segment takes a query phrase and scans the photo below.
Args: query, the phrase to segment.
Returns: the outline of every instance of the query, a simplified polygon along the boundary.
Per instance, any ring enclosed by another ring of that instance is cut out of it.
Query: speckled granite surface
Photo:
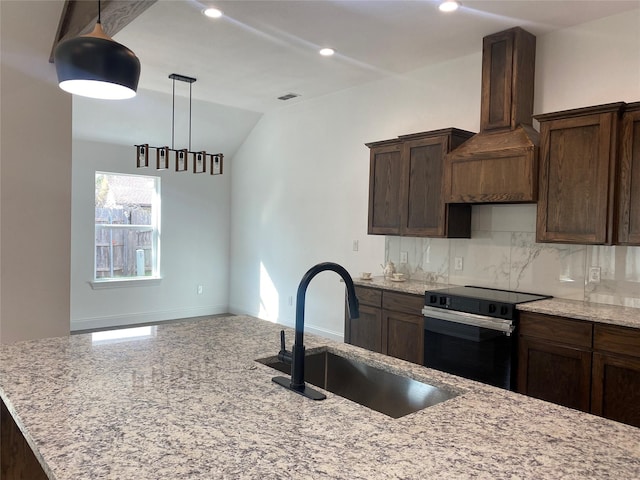
[[[400,282],[391,280],[381,276],[371,277],[371,280],[364,280],[360,278],[353,277],[354,284],[365,287],[370,287],[393,291],[412,294],[424,295],[425,290],[432,290],[450,287],[453,285],[438,283],[426,283],[422,281],[411,280],[407,280]]]
[[[552,299],[521,304],[517,306],[518,310],[585,320],[631,327],[640,328],[640,309],[636,308],[593,303],[575,300],[554,298]],[[441,283],[428,283],[411,280],[403,282],[396,282],[380,277],[375,277],[371,280],[363,280],[354,278],[354,284],[361,286],[368,286],[393,291],[423,295],[425,290],[435,290],[455,286]]]
[[[326,346],[331,350],[458,391],[462,394],[448,401],[395,420],[329,393],[326,401],[313,402],[270,382],[275,371],[253,360],[272,355],[277,351],[279,326],[243,315],[161,325],[149,338],[117,343],[93,343],[90,334],[0,346],[0,394],[52,478],[57,480],[246,479],[535,479],[638,478],[640,474],[640,429],[599,418],[397,360],[351,346],[307,335],[307,348]]]
[[[553,299],[545,300],[518,305],[518,310],[561,316],[572,318],[631,327],[640,328],[640,309],[636,308],[592,303],[574,300],[562,299],[557,299]]]

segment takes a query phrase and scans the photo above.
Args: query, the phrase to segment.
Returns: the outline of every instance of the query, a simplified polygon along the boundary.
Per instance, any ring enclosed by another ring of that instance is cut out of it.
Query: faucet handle
[[[280,336],[280,350],[278,354],[278,359],[286,364],[292,364],[292,352],[286,350],[285,335],[285,331],[281,329]]]

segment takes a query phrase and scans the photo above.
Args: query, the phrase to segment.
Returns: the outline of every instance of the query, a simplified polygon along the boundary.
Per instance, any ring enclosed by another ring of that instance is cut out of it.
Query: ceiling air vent
[[[276,98],[278,98],[280,100],[286,101],[287,100],[301,96],[298,94],[293,93],[289,93],[284,95]]]

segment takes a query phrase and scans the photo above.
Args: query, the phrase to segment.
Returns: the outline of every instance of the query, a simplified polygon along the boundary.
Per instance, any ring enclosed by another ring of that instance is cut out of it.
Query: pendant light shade
[[[60,88],[72,94],[103,99],[123,99],[130,98],[136,95],[140,71],[140,62],[136,55],[127,47],[115,41],[105,34],[99,20],[92,33],[66,40],[58,45],[54,54],[54,59]]]

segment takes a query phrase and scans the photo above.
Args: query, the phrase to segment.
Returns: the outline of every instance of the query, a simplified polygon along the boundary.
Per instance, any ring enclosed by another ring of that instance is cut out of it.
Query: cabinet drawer
[[[359,303],[364,305],[368,305],[376,307],[380,307],[382,303],[382,291],[378,289],[360,287],[356,286],[355,290]]]
[[[636,329],[611,325],[596,324],[594,327],[594,350],[600,350],[637,357],[640,357],[640,330]]]
[[[415,315],[422,315],[421,311],[424,306],[424,297],[421,295],[414,295],[384,291],[382,299],[382,305],[383,309],[407,313]]]
[[[582,347],[591,348],[592,344],[592,324],[588,322],[528,312],[521,312],[519,324],[520,335],[543,339],[558,343]]]

